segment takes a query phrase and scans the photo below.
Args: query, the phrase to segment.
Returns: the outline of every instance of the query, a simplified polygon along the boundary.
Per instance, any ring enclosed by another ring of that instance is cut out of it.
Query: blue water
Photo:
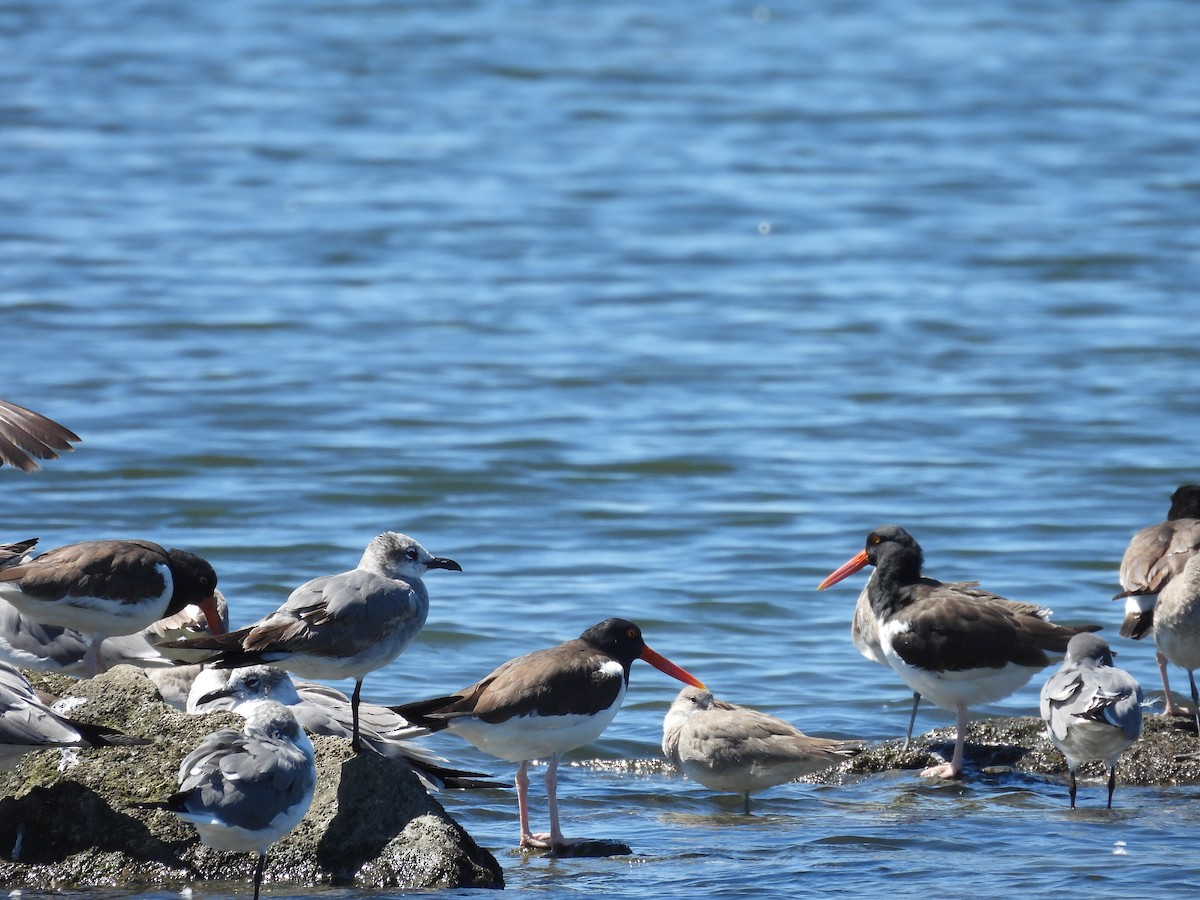
[[[203,553],[216,565],[237,625],[257,619],[304,579],[349,568],[377,531],[402,529],[465,570],[429,576],[433,611],[419,643],[365,685],[369,698],[394,703],[466,685],[506,658],[568,638],[610,614],[638,620],[654,648],[704,678],[719,695],[781,715],[813,733],[882,740],[903,734],[909,692],[854,651],[847,628],[861,577],[818,595],[815,583],[858,550],[871,526],[899,521],[925,545],[929,574],[1052,605],[1059,619],[1100,621],[1149,692],[1159,688],[1151,647],[1117,639],[1116,564],[1131,533],[1164,517],[1170,492],[1197,471],[1200,245],[1200,6],[1186,0],[1092,0],[1068,4],[857,1],[821,4],[460,2],[26,2],[0,6],[0,311],[4,397],[53,415],[85,438],[79,450],[32,477],[1,469],[0,511],[9,540],[40,534],[44,547],[100,536],[140,536]],[[1198,788],[1117,788],[1117,810],[1103,811],[1100,784],[1085,784],[1073,815],[1060,780],[972,775],[962,784],[931,785],[906,772],[831,785],[789,785],[763,794],[748,820],[735,801],[653,768],[577,764],[560,779],[566,833],[626,839],[636,853],[620,860],[519,860],[512,792],[448,795],[443,802],[503,862],[510,891],[556,897],[847,895],[1050,897],[1070,888],[1100,899],[1174,894],[1200,886],[1191,840],[1200,824]],[[573,754],[574,762],[657,759],[661,718],[678,685],[639,663],[624,710],[598,743]],[[1041,679],[978,715],[1033,713]],[[511,773],[449,737],[435,745],[464,765]],[[925,707],[917,730],[950,724],[950,715]],[[545,815],[535,773],[535,823]]]

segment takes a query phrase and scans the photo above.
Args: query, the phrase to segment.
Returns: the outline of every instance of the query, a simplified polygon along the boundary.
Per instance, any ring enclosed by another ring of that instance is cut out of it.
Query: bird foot
[[[568,850],[587,841],[587,839],[577,838],[568,839],[560,836],[556,839],[551,833],[523,834],[520,845],[521,849],[547,850],[556,853]]]
[[[955,779],[961,776],[961,769],[957,769],[950,763],[944,763],[939,765],[928,767],[920,772],[920,776],[932,778]]]
[[[1178,704],[1173,701],[1168,699],[1162,713],[1163,716],[1178,717],[1189,717],[1193,716],[1193,712],[1187,708]]]

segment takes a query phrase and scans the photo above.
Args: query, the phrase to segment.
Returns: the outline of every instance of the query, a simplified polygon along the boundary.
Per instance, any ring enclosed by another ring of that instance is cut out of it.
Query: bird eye
[[[407,549],[405,556],[412,561],[416,561],[419,556],[418,551],[414,548],[411,547]]]
[[[259,678],[257,675],[253,675],[246,678],[244,683],[249,687],[253,689],[258,687],[259,682]]]
[[[638,635],[638,630],[634,627],[630,627],[627,631],[627,636],[630,638],[636,638]]]
[[[871,534],[868,538],[868,543],[875,545],[880,543],[882,539],[880,535],[876,534]]]

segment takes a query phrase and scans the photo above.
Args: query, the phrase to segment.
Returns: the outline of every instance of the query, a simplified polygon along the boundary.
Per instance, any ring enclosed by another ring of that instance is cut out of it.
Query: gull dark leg
[[[1198,693],[1196,682],[1194,676],[1194,670],[1189,670],[1189,677],[1193,706],[1193,710],[1197,727],[1198,736],[1200,736],[1200,696]]]
[[[1076,801],[1077,785],[1075,772],[1072,768],[1069,773],[1069,787],[1070,809],[1076,809]]]
[[[265,868],[266,852],[259,854],[254,876],[254,889],[253,900],[259,900],[259,895],[261,883]]]
[[[1107,808],[1112,809],[1112,800],[1116,782],[1116,767],[1115,765],[1110,768],[1110,772],[1108,782],[1108,801]]]
[[[362,684],[362,680],[356,680],[352,698],[352,748],[355,753],[361,753],[362,747],[359,735],[359,708]]]
[[[913,704],[905,740],[901,751],[907,751],[912,738],[917,713],[921,697],[919,692],[914,691],[913,696]]]

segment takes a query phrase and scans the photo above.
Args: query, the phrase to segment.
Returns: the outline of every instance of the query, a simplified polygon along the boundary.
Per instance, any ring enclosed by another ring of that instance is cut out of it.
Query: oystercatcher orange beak
[[[869,563],[867,552],[863,550],[829,575],[818,585],[818,590],[823,590],[832,585],[859,571]]]
[[[204,614],[207,622],[210,634],[215,635],[220,635],[226,633],[226,628],[219,613],[214,595],[199,603],[198,606]]]
[[[707,689],[704,683],[688,672],[646,646],[642,650],[638,657],[647,662],[662,672],[682,682],[701,689]]]

